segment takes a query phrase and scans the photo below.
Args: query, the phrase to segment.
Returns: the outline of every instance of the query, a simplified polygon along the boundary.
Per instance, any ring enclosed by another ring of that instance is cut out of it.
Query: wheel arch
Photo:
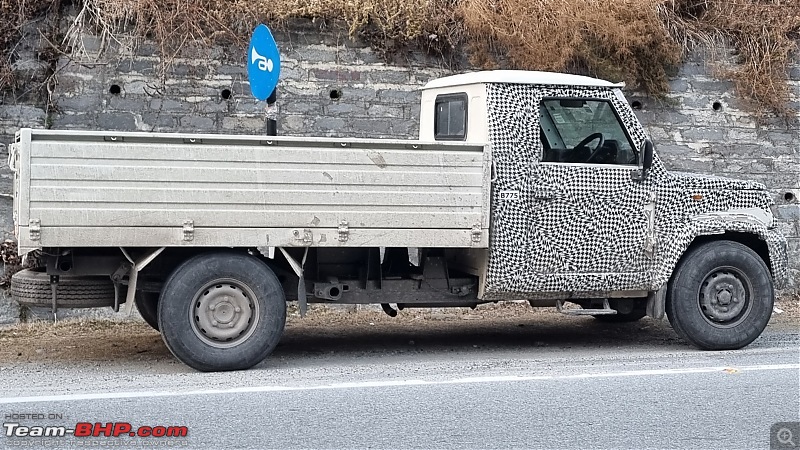
[[[690,251],[704,244],[715,241],[732,241],[744,245],[754,251],[764,262],[770,270],[774,278],[774,270],[772,264],[768,244],[757,234],[748,232],[732,231],[725,231],[723,234],[703,235],[696,236],[686,249],[673,267],[673,273],[675,268],[681,262]]]

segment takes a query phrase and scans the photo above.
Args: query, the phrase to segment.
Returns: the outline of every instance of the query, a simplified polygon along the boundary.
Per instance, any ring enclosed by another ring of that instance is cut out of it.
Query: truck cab
[[[485,299],[570,299],[589,309],[601,301],[618,309],[617,319],[647,314],[662,318],[665,308],[673,308],[671,319],[681,321],[677,308],[686,303],[701,314],[690,324],[675,326],[681,335],[687,328],[709,326],[708,330],[691,334],[730,332],[745,324],[757,298],[763,295],[764,311],[771,310],[773,287],[783,286],[787,273],[786,241],[776,230],[772,212],[773,201],[765,186],[754,182],[670,172],[653,152],[653,146],[622,92],[623,85],[578,75],[519,71],[486,71],[451,76],[431,81],[423,88],[420,127],[420,140],[489,142],[493,165],[491,229]],[[737,338],[713,345],[702,336],[689,339],[705,347],[730,347]],[[758,268],[756,277],[740,267],[745,259]]]

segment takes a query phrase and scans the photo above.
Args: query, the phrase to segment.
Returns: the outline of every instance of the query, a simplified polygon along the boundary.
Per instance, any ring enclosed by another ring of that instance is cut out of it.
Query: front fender
[[[752,234],[766,243],[769,255],[767,263],[771,270],[775,288],[779,289],[785,287],[788,276],[788,255],[786,238],[776,230],[768,227],[772,222],[772,215],[754,207],[753,211],[743,210],[700,214],[692,217],[688,223],[675,232],[665,236],[660,236],[660,248],[656,258],[653,276],[653,282],[651,290],[656,291],[665,285],[669,280],[679,260],[696,238],[701,236],[720,235],[731,232]]]

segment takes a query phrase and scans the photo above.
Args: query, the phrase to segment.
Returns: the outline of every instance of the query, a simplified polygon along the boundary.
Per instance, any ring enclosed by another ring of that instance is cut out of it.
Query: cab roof
[[[423,89],[441,88],[472,84],[495,83],[571,86],[598,87],[611,88],[624,87],[624,83],[613,83],[605,80],[584,76],[552,72],[509,70],[494,70],[473,72],[449,76],[432,80],[425,85]]]

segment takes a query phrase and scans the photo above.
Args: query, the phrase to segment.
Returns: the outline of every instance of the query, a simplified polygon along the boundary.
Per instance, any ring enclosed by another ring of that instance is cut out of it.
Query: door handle
[[[562,192],[555,189],[542,188],[532,190],[532,195],[533,199],[538,200],[553,200],[565,197]]]

